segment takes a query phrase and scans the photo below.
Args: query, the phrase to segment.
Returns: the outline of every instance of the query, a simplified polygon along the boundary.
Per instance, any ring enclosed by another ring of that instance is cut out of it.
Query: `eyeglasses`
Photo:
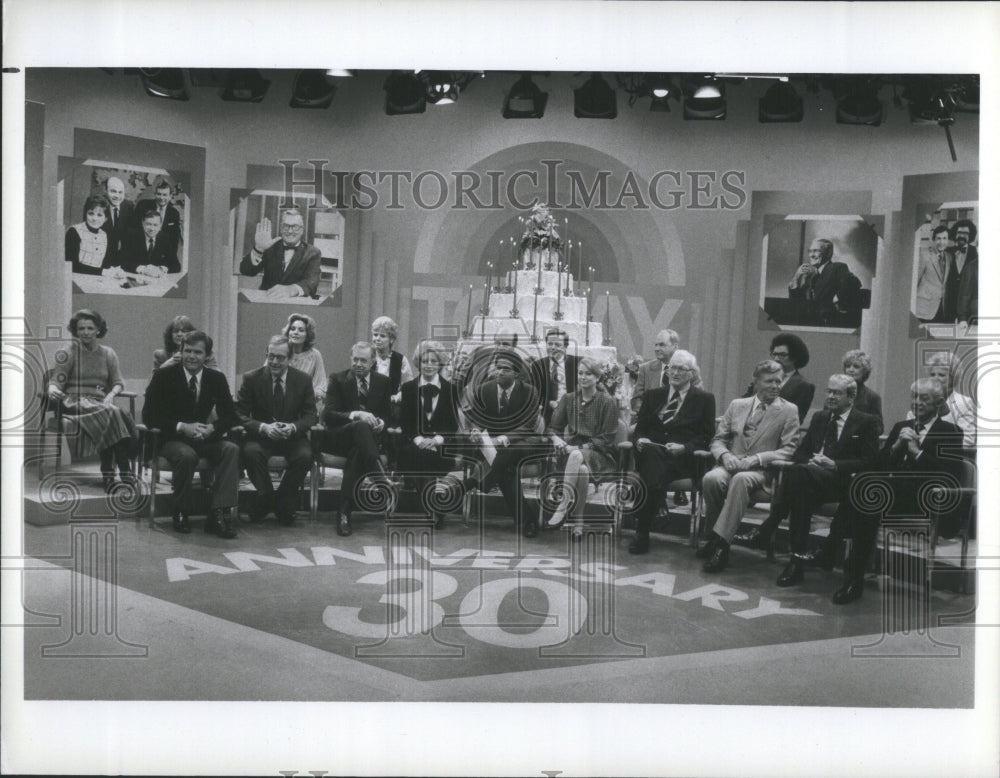
[[[789,357],[790,353],[786,351],[772,351],[771,354],[772,357],[780,358]]]
[[[296,225],[282,224],[280,227],[281,231],[286,232],[298,232],[304,230],[304,225]]]
[[[266,356],[266,361],[282,362],[286,361],[289,357],[286,355],[268,353]]]
[[[673,373],[682,373],[691,372],[691,368],[671,365],[667,367],[667,371]]]

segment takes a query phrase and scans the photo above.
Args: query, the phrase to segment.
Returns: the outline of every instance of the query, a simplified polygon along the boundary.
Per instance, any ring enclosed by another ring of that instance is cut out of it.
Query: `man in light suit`
[[[931,246],[921,254],[917,282],[915,315],[921,322],[936,323],[944,321],[943,300],[945,279],[950,258],[946,250],[949,243],[949,231],[946,225],[939,225],[932,231]]]
[[[679,336],[677,332],[671,329],[664,329],[658,333],[654,346],[655,358],[641,365],[637,376],[631,402],[631,408],[634,422],[642,401],[642,395],[647,391],[667,385],[668,381],[667,370],[667,365],[679,344]]]
[[[276,335],[268,343],[265,366],[244,374],[236,405],[237,418],[247,431],[247,439],[242,448],[242,457],[247,473],[257,492],[257,503],[251,516],[258,520],[263,518],[273,506],[279,522],[287,526],[293,524],[298,491],[311,463],[311,448],[307,437],[310,428],[318,422],[311,376],[289,366],[289,344],[286,336]],[[269,456],[284,456],[287,465],[276,493],[273,487],[267,463]]]
[[[156,211],[160,217],[160,233],[163,237],[167,253],[179,267],[178,251],[181,238],[181,223],[179,210],[170,204],[172,196],[172,188],[170,182],[165,179],[159,179],[154,186],[154,199],[143,199],[138,202],[135,209],[137,222],[140,227],[146,214]]]
[[[214,478],[211,511],[205,523],[205,531],[215,533],[224,538],[235,538],[237,534],[234,521],[238,487],[239,447],[221,436],[237,422],[233,401],[226,378],[221,372],[203,366],[212,352],[212,339],[201,330],[186,333],[181,349],[181,360],[154,372],[146,391],[143,409],[143,421],[147,427],[159,429],[163,442],[159,453],[171,463],[174,500],[173,530],[185,534],[190,533],[189,514],[191,510],[191,481],[200,457],[206,457],[213,464]],[[209,420],[213,410],[217,417],[214,422]]]
[[[547,356],[533,364],[531,373],[534,386],[540,396],[544,421],[547,427],[557,403],[564,395],[575,391],[578,360],[576,356],[566,353],[570,343],[568,334],[556,328],[547,331],[545,337]]]
[[[240,262],[240,273],[249,277],[263,273],[260,289],[267,292],[269,298],[311,297],[316,295],[320,277],[321,254],[318,249],[304,242],[304,222],[302,214],[296,209],[283,211],[280,221],[280,238],[272,238],[270,220],[266,217],[257,225],[253,250]]]
[[[706,448],[715,430],[715,397],[694,385],[701,382],[695,355],[683,350],[676,350],[671,357],[668,366],[669,385],[648,391],[643,396],[633,437],[637,459],[636,466],[645,488],[636,512],[637,524],[636,535],[628,549],[630,554],[646,554],[649,549],[649,534],[652,520],[663,501],[665,490],[671,481],[690,476],[694,468],[694,451]]]
[[[706,559],[703,570],[710,573],[721,572],[728,565],[730,543],[749,504],[753,493],[760,490],[770,491],[772,476],[765,472],[765,466],[777,459],[790,458],[794,452],[799,427],[798,412],[795,405],[779,396],[782,378],[782,366],[774,360],[763,360],[756,365],[754,372],[754,397],[734,399],[727,409],[711,442],[710,451],[719,465],[705,475],[702,481],[707,523],[714,529],[707,543],[698,549],[697,556]]]

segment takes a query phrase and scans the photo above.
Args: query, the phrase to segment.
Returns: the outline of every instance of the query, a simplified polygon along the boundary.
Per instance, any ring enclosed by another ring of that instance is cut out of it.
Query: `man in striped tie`
[[[692,476],[694,468],[694,450],[707,448],[715,429],[715,396],[699,388],[700,374],[695,356],[686,350],[675,350],[667,365],[668,384],[646,392],[643,396],[633,437],[639,474],[644,486],[636,511],[637,526],[636,535],[629,548],[631,554],[648,553],[650,526],[672,481]]]

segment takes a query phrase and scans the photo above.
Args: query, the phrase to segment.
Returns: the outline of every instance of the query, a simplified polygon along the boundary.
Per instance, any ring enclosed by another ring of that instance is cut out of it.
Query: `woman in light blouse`
[[[562,525],[571,509],[576,520],[582,519],[586,502],[588,483],[591,475],[612,471],[615,467],[615,439],[618,427],[619,412],[617,403],[613,397],[597,388],[602,371],[600,363],[589,358],[579,360],[576,390],[563,396],[553,413],[550,425],[552,442],[564,468],[560,504],[546,524],[551,530]]]
[[[318,411],[321,417],[326,393],[328,378],[322,355],[314,345],[316,338],[316,323],[310,316],[300,313],[291,313],[282,332],[288,339],[291,353],[289,365],[308,374],[312,381]]]
[[[387,316],[380,316],[373,321],[371,328],[371,341],[375,347],[375,359],[372,370],[389,378],[391,385],[391,396],[396,397],[402,384],[411,380],[415,377],[411,366],[405,355],[393,349],[397,336],[398,328],[396,323]]]

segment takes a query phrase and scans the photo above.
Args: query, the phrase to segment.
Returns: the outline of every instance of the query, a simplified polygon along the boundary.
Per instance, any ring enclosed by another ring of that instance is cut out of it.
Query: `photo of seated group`
[[[103,163],[87,162],[76,169],[66,194],[64,216],[66,222],[64,260],[71,265],[74,285],[79,292],[94,294],[124,294],[159,297],[184,295],[179,283],[188,270],[188,220],[189,204],[184,176],[164,170]]]

